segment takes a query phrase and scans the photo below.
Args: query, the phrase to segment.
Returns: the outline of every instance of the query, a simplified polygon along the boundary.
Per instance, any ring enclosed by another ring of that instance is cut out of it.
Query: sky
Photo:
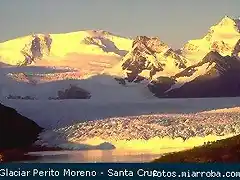
[[[226,15],[235,18],[240,16],[239,10],[240,4],[240,0],[152,0],[0,0],[0,43],[17,37],[35,33],[60,33],[84,30],[88,29],[99,30],[97,29],[105,30],[118,35],[125,36],[133,38],[138,35],[157,36],[172,47],[180,47],[189,40],[203,37],[207,32],[209,27],[217,23]]]

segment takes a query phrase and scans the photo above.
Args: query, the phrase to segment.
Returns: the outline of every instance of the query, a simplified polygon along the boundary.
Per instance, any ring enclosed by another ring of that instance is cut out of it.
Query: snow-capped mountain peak
[[[192,64],[194,64],[198,62],[210,51],[215,51],[219,52],[222,56],[232,55],[232,54],[237,43],[240,38],[239,27],[239,20],[235,20],[229,17],[230,16],[225,16],[221,21],[211,27],[210,28],[207,34],[201,39],[191,40],[186,44],[184,46],[181,50],[182,50],[182,55],[191,60]]]
[[[140,48],[144,48],[142,49],[147,48],[145,49],[152,52],[149,53],[154,52],[159,53],[164,52],[168,49],[169,49],[168,45],[161,41],[159,37],[153,37],[141,36],[137,36],[133,42],[132,47],[133,49]]]
[[[218,24],[218,26],[230,26],[228,25],[232,26],[230,25],[235,25],[235,22],[233,18],[232,20],[232,18],[228,16],[224,16],[224,17]]]
[[[0,43],[0,55],[1,59],[4,63],[14,65],[21,64],[25,64],[29,59],[40,58],[49,58],[47,57],[56,58],[63,58],[71,54],[81,54],[111,56],[124,56],[126,53],[131,47],[132,43],[131,39],[118,36],[106,31],[100,30],[88,30],[84,31],[73,32],[60,34],[50,34],[46,36],[42,34],[35,34],[26,36]],[[42,49],[48,49],[48,53],[44,53]],[[49,41],[46,44],[45,42],[47,36]],[[37,57],[35,56],[37,53]]]
[[[228,16],[225,16],[220,22],[210,28],[211,33],[217,36],[218,34],[222,35],[220,34],[225,34],[225,35],[230,33],[237,34],[238,34],[238,26],[236,20],[233,19]]]
[[[120,67],[123,71],[125,70],[130,71],[131,76],[135,76],[139,75],[145,77],[149,79],[153,79],[160,74],[168,74],[172,75],[180,71],[185,68],[187,64],[187,60],[179,54],[177,53],[171,48],[157,37],[137,36],[135,40],[134,40],[132,44],[132,48],[127,55],[123,57]]]

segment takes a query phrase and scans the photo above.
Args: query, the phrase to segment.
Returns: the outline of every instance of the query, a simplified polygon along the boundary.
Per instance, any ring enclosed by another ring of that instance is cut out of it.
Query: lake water
[[[121,152],[114,150],[93,150],[89,151],[54,151],[40,152],[36,152],[28,153],[28,155],[36,157],[37,158],[32,158],[35,160],[27,161],[21,161],[25,163],[27,162],[46,163],[90,163],[101,162],[105,163],[110,162],[134,163],[141,162],[150,162],[157,158],[158,158],[162,155],[158,154],[142,153],[130,152]]]

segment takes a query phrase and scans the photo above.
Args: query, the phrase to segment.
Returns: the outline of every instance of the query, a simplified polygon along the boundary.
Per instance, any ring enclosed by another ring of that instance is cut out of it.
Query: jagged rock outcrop
[[[168,97],[168,95],[164,93],[168,90],[176,83],[176,80],[174,78],[168,77],[158,77],[157,79],[151,82],[148,86],[149,89],[155,96],[160,97]]]
[[[58,91],[58,99],[89,99],[91,98],[91,94],[87,91],[83,89],[73,85],[70,85],[70,88],[69,88],[64,91]]]
[[[30,146],[37,140],[38,136],[38,135],[43,129],[39,126],[33,121],[21,115],[15,110],[13,108],[7,107],[0,103],[0,151],[8,149],[12,149],[23,148]]]
[[[122,59],[122,64],[121,66],[122,70],[127,70],[131,76],[136,76],[141,75],[146,77],[152,79],[154,75],[158,72],[162,72],[169,73],[167,69],[171,69],[169,67],[172,69],[176,69],[176,73],[182,69],[186,68],[187,60],[180,55],[180,54],[175,52],[174,50],[169,47],[158,38],[154,37],[138,36],[133,42],[132,46],[132,50]],[[147,74],[142,75],[143,71],[147,72]]]
[[[240,18],[235,20],[239,34],[240,32]]]
[[[240,39],[239,39],[234,48],[232,54],[232,56],[239,57],[240,57]]]
[[[211,49],[209,50],[213,51],[220,52],[218,53],[224,54],[224,52],[227,52],[232,50],[232,48],[229,44],[224,42],[225,41],[213,41],[211,45]]]
[[[26,65],[30,64],[35,61],[40,59],[49,55],[51,50],[52,39],[50,35],[49,34],[45,35],[39,34],[35,34],[37,35],[33,35],[31,41],[27,44],[24,45],[26,46],[22,49],[21,53],[25,56],[25,62],[22,64],[19,65]]]
[[[94,36],[92,37],[87,37],[83,39],[83,43],[87,44],[88,45],[93,45],[97,46],[102,49],[103,52],[110,53],[114,53],[120,55],[118,56],[123,56],[127,54],[127,51],[118,49],[116,45],[111,40],[104,36]],[[106,33],[108,32],[104,33],[104,35],[110,35]]]
[[[149,83],[149,88],[156,96],[161,97],[184,98],[189,98],[212,97],[231,97],[240,96],[240,60],[233,56],[227,56],[223,57],[217,52],[210,51],[200,62],[195,65],[191,66],[171,77],[165,77],[167,81],[153,81],[150,85]]]
[[[21,96],[13,95],[9,95],[8,94],[7,99],[15,99],[28,100],[36,100],[36,98],[35,97],[27,96]]]

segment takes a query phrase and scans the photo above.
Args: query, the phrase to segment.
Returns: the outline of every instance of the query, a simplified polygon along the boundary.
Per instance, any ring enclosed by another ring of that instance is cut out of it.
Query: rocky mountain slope
[[[226,16],[218,24],[211,27],[207,35],[202,39],[189,41],[181,50],[173,50],[158,38],[154,38],[142,36],[137,37],[133,42],[132,49],[122,60],[121,69],[126,72],[125,79],[131,82],[139,82],[145,79],[149,80],[148,88],[158,97],[186,98],[201,97],[220,97],[239,96],[240,94],[239,80],[240,74],[240,43],[239,20],[232,19]]]
[[[187,60],[172,49],[158,38],[154,37],[139,36],[132,42],[132,48],[126,56],[122,60],[119,66],[122,71],[126,71],[130,75],[135,77],[138,75],[148,78],[152,79],[160,74],[168,75],[172,75],[186,68],[188,63]]]
[[[122,74],[126,74],[132,78],[130,79],[137,77],[137,75],[142,76],[148,79],[155,79],[160,76],[166,76],[170,77],[182,71],[189,66],[194,65],[201,61],[210,51],[214,51],[218,52],[221,56],[234,56],[238,58],[240,50],[240,34],[239,29],[240,25],[240,20],[234,20],[229,17],[225,16],[219,23],[211,27],[207,34],[201,39],[194,40],[190,40],[184,47],[178,50],[173,49],[156,37],[152,37],[140,36],[136,37],[132,44],[132,48],[126,56],[122,58],[122,62],[119,63],[115,69],[120,69],[122,72]]]
[[[23,148],[24,148],[31,145],[37,140],[38,136],[38,135],[42,130],[43,129],[36,124],[36,123],[29,119],[21,115],[15,110],[13,108],[7,107],[1,104],[0,105],[0,151],[8,149]]]
[[[158,80],[149,85],[150,90],[158,97],[173,97],[177,98],[179,97],[183,98],[202,97],[229,97],[240,96],[240,62],[238,58],[234,56],[222,56],[217,52],[210,51],[197,65],[190,66],[181,72],[171,77],[159,77]]]

